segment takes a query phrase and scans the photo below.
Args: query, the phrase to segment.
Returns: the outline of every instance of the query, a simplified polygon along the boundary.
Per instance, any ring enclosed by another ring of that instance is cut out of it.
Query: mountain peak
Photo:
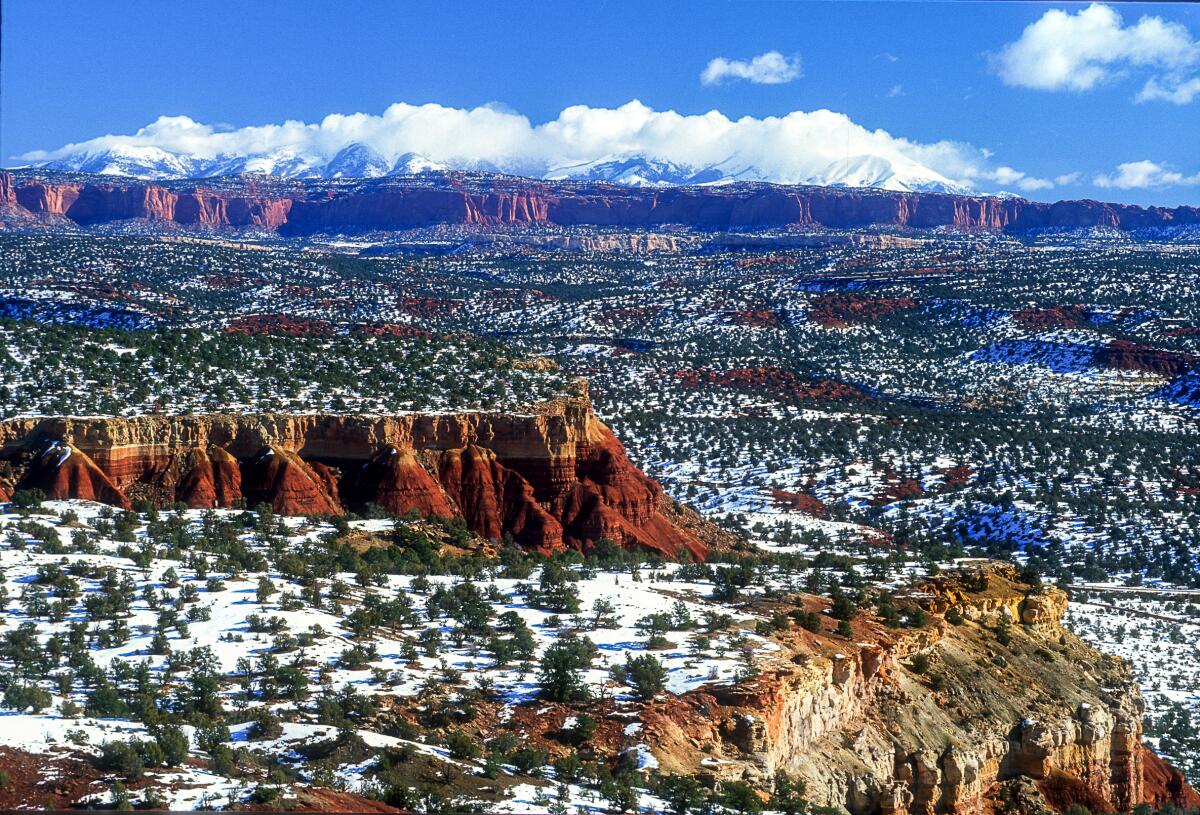
[[[382,155],[369,146],[360,142],[354,142],[341,149],[324,167],[321,176],[327,178],[376,178],[387,174],[391,167]]]
[[[390,158],[364,142],[351,142],[330,158],[287,147],[264,152],[206,158],[171,152],[157,147],[121,144],[99,152],[82,151],[35,164],[46,169],[124,176],[148,180],[199,178],[251,173],[291,178],[373,178],[451,171],[501,172],[494,164],[470,159],[440,161],[412,151]],[[547,180],[599,181],[633,187],[656,187],[712,185],[749,181],[909,191],[962,193],[969,191],[944,176],[912,160],[867,154],[847,157],[789,178],[740,158],[736,154],[716,163],[692,165],[638,153],[601,156],[592,160],[546,168],[526,173]]]
[[[393,164],[389,172],[390,175],[414,175],[429,172],[447,171],[453,169],[446,164],[432,160],[421,154],[413,152],[406,152],[398,157]]]
[[[839,187],[866,187],[905,192],[947,192],[964,193],[969,191],[937,173],[912,161],[903,162],[874,155],[865,154],[852,156],[830,163],[819,175],[821,185]]]

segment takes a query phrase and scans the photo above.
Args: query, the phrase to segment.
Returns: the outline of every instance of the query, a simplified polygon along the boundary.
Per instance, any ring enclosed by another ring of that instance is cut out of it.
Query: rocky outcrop
[[[644,737],[664,771],[695,773],[716,781],[738,777],[763,786],[784,771],[804,780],[810,800],[858,815],[984,813],[1016,794],[1037,799],[1039,807],[1063,810],[1078,802],[1095,811],[1128,811],[1140,802],[1186,801],[1191,788],[1141,744],[1141,696],[1125,664],[1095,651],[1059,626],[1067,597],[1055,589],[1032,592],[1010,568],[990,566],[984,572],[942,576],[896,602],[922,605],[932,622],[922,629],[890,629],[860,618],[850,639],[794,631],[772,668],[740,683],[695,691],[644,711]],[[966,619],[953,626],[940,615],[953,608]],[[1011,629],[1007,642],[996,635],[1006,620]]]
[[[1170,804],[1187,811],[1200,809],[1200,792],[1191,787],[1178,769],[1168,763],[1148,748],[1143,748],[1144,785],[1143,796],[1145,801],[1158,809]]]
[[[439,479],[449,492],[457,496],[459,510],[470,526],[486,537],[496,539],[506,532],[521,544],[548,551],[561,548],[565,540],[565,525],[570,520],[561,510],[556,514],[538,502],[533,485],[515,470],[504,465],[491,450],[475,445],[459,450],[446,451],[439,456]],[[586,536],[575,535],[575,540],[589,540]],[[597,535],[593,540],[610,535]]]
[[[1167,378],[1174,378],[1196,368],[1200,358],[1190,354],[1146,347],[1126,340],[1113,340],[1097,350],[1096,359],[1097,365],[1118,370],[1135,371],[1143,371]]]
[[[356,470],[352,468],[347,474],[343,489],[344,500],[353,505],[375,504],[395,514],[414,512],[424,516],[433,515],[448,517],[456,514],[439,482],[421,466],[412,450],[400,450],[390,445],[378,452]],[[481,532],[486,537],[500,537],[503,531],[496,527],[491,533]],[[481,529],[483,524],[472,524],[472,528]]]
[[[56,182],[35,181],[13,184],[10,176],[8,182],[13,188],[12,196],[18,206],[31,213],[61,216],[79,225],[88,225],[116,220],[135,219],[202,227],[243,226],[274,230],[285,224],[293,202],[289,197],[259,194],[254,181],[249,181],[236,192],[196,188],[176,191],[160,185],[97,177],[93,179]]]
[[[176,489],[176,499],[191,508],[231,507],[242,497],[241,471],[238,461],[223,449],[216,447],[211,450],[195,449],[182,466],[185,474]]]
[[[877,226],[1002,231],[1097,227],[1131,229],[1200,223],[1200,207],[1142,207],[1086,200],[1043,203],[1017,198],[755,184],[654,189],[623,187],[604,183],[550,182],[510,177],[451,173],[360,181],[290,181],[237,177],[192,181],[161,182],[36,171],[0,172],[0,199],[11,213],[87,225],[130,219],[203,228],[244,227],[297,235],[325,230],[396,229],[455,223],[482,227],[548,225],[649,229],[669,224],[708,229],[791,226],[850,228]],[[643,249],[671,248],[666,243],[646,244]]]
[[[842,328],[855,324],[872,324],[898,313],[915,309],[918,303],[908,296],[894,298],[864,297],[851,293],[844,294],[835,293],[814,298],[809,304],[807,315],[809,320],[825,327]]]
[[[772,366],[761,366],[753,368],[739,368],[724,370],[686,370],[673,372],[673,376],[683,387],[692,388],[714,387],[724,389],[769,393],[781,399],[794,402],[810,401],[841,400],[855,401],[871,399],[870,395],[852,385],[835,380],[811,378],[786,369]]]
[[[47,498],[54,499],[78,498],[83,500],[96,501],[129,508],[129,500],[104,472],[86,455],[69,443],[57,440],[43,446],[31,459],[16,488],[39,489]]]
[[[337,491],[336,478],[328,467],[319,462],[307,462],[291,449],[269,446],[242,464],[242,492],[248,505],[269,504],[276,513],[294,515],[320,515],[337,514],[341,508],[336,497]]]
[[[36,486],[52,498],[83,498],[128,507],[134,498],[165,506],[179,501],[193,508],[267,504],[280,514],[326,515],[378,506],[397,514],[460,516],[481,536],[497,540],[509,536],[522,545],[548,552],[568,547],[586,549],[602,539],[672,557],[704,558],[709,548],[695,531],[665,515],[661,487],[632,465],[618,439],[594,415],[586,396],[559,399],[525,415],[478,413],[450,415],[352,416],[259,414],[251,415],[153,416],[105,419],[23,419],[0,423],[1,490]]]

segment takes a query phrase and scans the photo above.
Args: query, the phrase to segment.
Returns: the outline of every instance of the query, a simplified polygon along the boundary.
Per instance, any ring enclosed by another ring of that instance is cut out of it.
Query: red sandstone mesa
[[[37,487],[53,498],[80,498],[129,507],[133,498],[161,505],[180,501],[193,508],[267,504],[280,514],[326,515],[378,505],[398,514],[460,516],[481,536],[498,540],[509,534],[521,545],[548,553],[568,547],[587,549],[601,539],[674,557],[705,558],[708,548],[693,531],[672,521],[673,508],[658,484],[634,467],[611,431],[595,417],[586,397],[556,400],[527,415],[475,414],[380,417],[266,414],[249,416],[146,416],[129,419],[23,419],[0,423],[0,459],[9,475],[0,490]]]
[[[348,471],[345,481],[344,498],[349,503],[360,505],[370,502],[397,514],[415,512],[424,516],[433,515],[448,517],[456,514],[438,482],[420,464],[411,450],[401,451],[390,445],[377,453],[357,470]],[[498,529],[493,537],[500,537]]]
[[[219,447],[210,451],[198,450],[193,453],[191,461],[183,466],[187,473],[176,489],[178,500],[193,508],[230,507],[242,496],[241,474],[238,462],[227,452]]]
[[[1088,200],[1041,203],[1015,198],[753,184],[716,188],[688,187],[637,189],[605,184],[560,183],[508,177],[473,177],[453,173],[420,181],[387,179],[340,186],[326,182],[265,182],[244,177],[170,182],[23,172],[0,174],[0,221],[18,225],[31,219],[66,219],[81,226],[131,218],[201,227],[249,227],[301,235],[325,229],[418,227],[446,223],[486,226],[511,225],[586,225],[641,228],[674,223],[703,228],[798,226],[853,228],[876,225],[918,228],[944,227],[992,231],[1103,226],[1124,229],[1200,223],[1200,207],[1148,208]]]
[[[75,498],[112,504],[126,508],[130,506],[129,500],[101,469],[83,453],[69,444],[57,442],[44,447],[32,458],[20,486],[39,489],[50,499]]]

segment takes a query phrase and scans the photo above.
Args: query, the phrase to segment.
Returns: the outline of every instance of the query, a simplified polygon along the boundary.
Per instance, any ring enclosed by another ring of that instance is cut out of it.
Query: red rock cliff
[[[662,512],[668,503],[659,485],[633,466],[615,435],[595,417],[586,397],[556,400],[527,415],[483,413],[378,417],[264,414],[260,415],[148,416],[125,419],[20,419],[0,425],[0,490],[37,487],[53,498],[84,498],[128,507],[131,499],[144,498],[160,505],[181,502],[193,507],[228,507],[243,500],[251,507],[263,501],[282,514],[331,514],[376,504],[398,514],[462,516],[477,533],[494,540],[510,534],[519,544],[544,551],[589,547],[602,539],[675,557],[704,558],[708,547]]]
[[[942,226],[994,231],[1060,227],[1108,226],[1122,229],[1200,223],[1200,208],[1148,208],[1087,200],[1043,203],[1017,198],[750,184],[711,188],[636,189],[596,183],[559,183],[507,177],[478,177],[449,174],[430,177],[353,182],[276,182],[234,177],[201,181],[145,182],[132,179],[21,172],[0,174],[0,204],[27,217],[64,218],[82,225],[134,218],[192,226],[261,228],[291,234],[355,228],[403,228],[446,223],[485,226],[546,224],[563,226],[584,225],[642,228],[674,223],[701,228],[757,227],[800,225],[853,228],[875,225],[926,228]]]

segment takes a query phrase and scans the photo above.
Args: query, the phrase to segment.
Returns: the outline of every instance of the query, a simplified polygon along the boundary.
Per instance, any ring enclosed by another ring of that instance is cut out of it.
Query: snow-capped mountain
[[[874,188],[896,191],[916,191],[968,192],[962,186],[916,162],[891,159],[872,155],[861,155],[835,161],[812,173],[786,177],[778,177],[734,156],[709,166],[691,166],[637,156],[619,158],[607,157],[596,161],[556,168],[545,174],[545,178],[556,180],[570,179],[602,181],[640,187],[692,185],[716,185],[742,181],[754,181],[839,187]]]
[[[286,148],[251,155],[202,158],[174,153],[155,147],[119,146],[100,152],[82,152],[33,165],[51,169],[128,176],[144,179],[168,179],[253,173],[293,178],[375,178],[454,170],[490,172],[514,171],[473,160],[438,161],[409,151],[391,159],[366,144],[354,142],[328,157]],[[804,172],[780,174],[733,156],[712,165],[693,166],[639,155],[605,155],[592,161],[546,168],[522,168],[516,173],[554,180],[600,181],[636,187],[715,185],[746,181],[880,189],[898,191],[963,193],[970,191],[916,161],[872,155],[850,156]]]
[[[97,152],[79,152],[60,159],[34,165],[66,171],[147,178],[166,178],[187,177],[196,175],[198,167],[195,159],[150,146],[133,146],[123,145]]]
[[[961,193],[969,191],[945,177],[913,161],[900,161],[872,155],[857,155],[833,162],[820,172],[814,182],[823,186],[846,187],[868,187],[899,191],[926,192],[948,192]]]
[[[448,171],[452,168],[445,163],[434,161],[418,153],[408,152],[399,156],[389,170],[388,175],[415,175],[426,172]]]
[[[341,150],[324,167],[322,175],[328,178],[377,178],[388,174],[392,167],[385,157],[369,146],[361,143],[352,143]]]
[[[312,156],[287,148],[265,153],[246,157],[235,172],[243,172],[292,178],[323,177],[323,168],[329,163],[316,156]],[[228,174],[211,172],[202,173],[207,175]]]
[[[601,181],[639,187],[674,186],[702,183],[696,179],[697,172],[694,168],[666,161],[651,159],[644,156],[632,156],[624,158],[605,157],[594,161],[552,169],[543,176],[549,180],[586,180]]]

